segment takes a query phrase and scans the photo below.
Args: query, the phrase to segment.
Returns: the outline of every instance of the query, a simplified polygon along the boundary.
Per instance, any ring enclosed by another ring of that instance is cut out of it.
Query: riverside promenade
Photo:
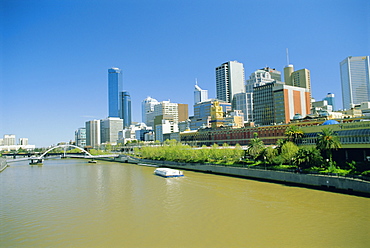
[[[329,191],[341,192],[342,193],[360,195],[370,197],[370,182],[364,180],[358,179],[347,178],[339,176],[332,176],[316,174],[312,174],[296,173],[281,171],[268,170],[243,167],[236,167],[228,166],[193,163],[184,163],[169,161],[163,161],[143,159],[134,158],[129,156],[122,156],[114,160],[116,161],[140,164],[145,164],[156,165],[160,167],[165,167],[188,170],[209,173],[254,179],[259,180],[306,187]]]

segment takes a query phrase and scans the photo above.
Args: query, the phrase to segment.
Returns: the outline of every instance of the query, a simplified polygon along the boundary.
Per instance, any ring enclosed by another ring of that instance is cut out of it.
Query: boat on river
[[[180,177],[184,176],[184,175],[182,171],[168,168],[158,168],[153,172],[157,175],[164,177]]]

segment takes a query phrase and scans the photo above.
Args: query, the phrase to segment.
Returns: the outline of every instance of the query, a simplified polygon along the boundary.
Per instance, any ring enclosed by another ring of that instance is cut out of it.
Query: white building
[[[142,101],[142,122],[148,125],[149,126],[148,120],[154,120],[154,116],[152,119],[151,117],[153,116],[154,108],[155,104],[156,105],[160,103],[155,99],[148,96],[147,98]]]
[[[244,74],[244,69],[243,64],[236,61],[229,61],[216,68],[216,89],[217,99],[225,101],[231,103],[234,95],[238,93],[245,92],[245,88],[244,83],[245,79]]]
[[[154,106],[154,116],[168,115],[172,115],[173,117],[174,122],[178,123],[179,118],[178,107],[178,103],[172,103],[169,101],[163,101],[158,104]]]
[[[13,134],[5,134],[3,137],[3,145],[5,146],[9,146],[16,145],[16,136]]]
[[[355,57],[349,56],[340,63],[341,81],[342,90],[343,108],[349,110],[355,105],[361,104],[362,102],[366,102],[370,101],[370,67],[369,56],[361,56]]]
[[[208,99],[208,90],[204,90],[199,87],[197,83],[196,81],[196,83],[194,93],[194,104],[195,104],[209,100]]]
[[[162,120],[162,123],[158,125],[155,126],[155,140],[157,140],[161,142],[165,142],[164,141],[163,135],[165,134],[179,132],[178,128],[178,124],[174,122],[172,122],[168,120]]]
[[[278,71],[274,69],[268,68],[270,67],[264,67],[266,68],[256,70],[255,72],[251,73],[248,80],[246,80],[246,84],[245,87],[246,91],[244,92],[253,93],[253,88],[256,87],[261,86],[274,81],[281,81],[281,72]]]

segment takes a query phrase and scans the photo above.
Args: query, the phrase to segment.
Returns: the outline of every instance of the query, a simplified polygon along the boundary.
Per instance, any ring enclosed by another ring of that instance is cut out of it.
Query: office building
[[[348,110],[361,103],[370,101],[370,71],[369,56],[362,56],[354,57],[350,56],[340,62],[341,84],[342,88],[342,92],[343,108]]]
[[[196,130],[202,127],[211,127],[211,110],[215,102],[217,101],[221,107],[224,114],[225,114],[230,111],[231,111],[231,103],[215,99],[210,99],[207,101],[198,103],[194,105],[194,115],[189,119],[191,120],[190,125],[190,129],[192,130]]]
[[[169,115],[170,115],[173,117],[173,121],[177,123],[179,120],[179,114],[178,107],[178,103],[172,103],[169,101],[163,101],[158,104],[154,106],[154,116]]]
[[[86,146],[90,146],[93,148],[98,148],[101,143],[101,137],[100,124],[100,120],[90,120],[92,121],[88,121],[85,123],[86,133]]]
[[[284,76],[285,84],[291,86],[299,87],[308,89],[310,93],[311,91],[310,71],[307,69],[303,69],[296,71],[294,71],[294,65],[290,64],[284,68]]]
[[[153,122],[154,118],[154,106],[160,103],[155,99],[148,96],[147,98],[142,101],[142,122],[146,124],[148,126],[152,126],[154,125],[150,122]]]
[[[217,99],[231,103],[234,95],[238,93],[245,92],[245,88],[244,83],[245,79],[244,74],[244,69],[243,64],[236,61],[229,61],[216,68],[216,89]]]
[[[246,80],[245,90],[247,90],[245,92],[249,93],[253,93],[253,88],[256,87],[264,85],[267,83],[270,83],[274,81],[281,81],[281,72],[271,68],[267,67],[257,70],[250,75],[248,80]]]
[[[253,92],[249,93],[239,93],[234,95],[234,97],[232,107],[233,110],[238,110],[242,111],[244,117],[244,121],[247,122],[252,122],[253,120]]]
[[[164,136],[164,134],[175,133],[179,132],[178,131],[178,124],[169,120],[162,120],[161,124],[155,126],[155,140],[157,140],[161,142],[163,142],[165,141]]]
[[[109,118],[100,121],[101,142],[103,144],[110,144],[115,145],[117,144],[118,136],[118,132],[122,130],[123,128],[123,119],[118,118],[114,117],[107,117]]]
[[[81,147],[82,147],[82,148],[86,146],[86,128],[78,128],[75,132],[75,142],[76,146]]]
[[[132,121],[131,106],[131,98],[129,92],[125,91],[121,92],[120,93],[120,118],[123,119],[123,128],[128,127],[130,126]]]
[[[28,138],[20,138],[19,141],[18,145],[23,146],[27,146],[28,144]]]
[[[208,99],[208,90],[204,90],[199,87],[197,83],[196,82],[194,93],[194,104],[195,104],[209,100]]]
[[[11,146],[16,145],[16,136],[13,134],[5,134],[3,137],[3,145],[6,146]]]
[[[108,105],[109,111],[108,116],[111,117],[119,117],[120,99],[120,94],[123,90],[122,71],[118,68],[112,68],[108,69]]]
[[[328,93],[326,97],[323,100],[327,101],[327,104],[332,106],[332,111],[335,111],[336,110],[335,105],[335,95],[332,93]]]
[[[263,125],[270,125],[276,123],[289,123],[292,118],[297,114],[303,118],[309,114],[311,106],[310,103],[310,94],[308,88],[297,87],[283,84],[282,82],[275,82],[254,88],[253,101],[254,110],[253,108],[254,121],[256,124]]]

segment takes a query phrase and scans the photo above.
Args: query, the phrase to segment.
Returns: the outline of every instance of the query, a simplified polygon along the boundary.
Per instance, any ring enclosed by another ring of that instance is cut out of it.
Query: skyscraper
[[[101,144],[101,139],[100,124],[100,120],[90,120],[92,121],[88,121],[85,123],[86,133],[86,145],[91,147],[96,148]]]
[[[329,106],[330,105],[332,106],[332,110],[334,111],[336,110],[335,105],[335,95],[331,93],[326,94],[328,95],[322,100],[326,100]]]
[[[101,143],[110,144],[114,145],[117,144],[119,130],[120,132],[123,128],[123,120],[119,118],[115,117],[107,117],[109,118],[100,121],[100,123]]]
[[[108,105],[109,111],[108,116],[111,117],[119,117],[119,111],[120,99],[119,101],[120,94],[123,90],[122,73],[120,69],[118,68],[111,68],[109,69],[108,70]]]
[[[125,91],[121,92],[120,93],[120,118],[123,119],[123,127],[125,128],[130,126],[132,121],[131,108],[131,98],[129,92]]]
[[[225,101],[231,103],[234,95],[238,93],[245,92],[244,83],[244,69],[243,64],[236,61],[229,61],[216,68],[216,91],[217,99]]]
[[[197,83],[197,81],[195,86],[194,93],[194,104],[195,104],[209,100],[208,99],[208,90],[204,90],[199,87]]]
[[[348,110],[353,107],[353,105],[359,104],[370,101],[370,71],[369,56],[361,56],[355,57],[349,56],[340,63],[341,80],[342,90],[343,108]]]

